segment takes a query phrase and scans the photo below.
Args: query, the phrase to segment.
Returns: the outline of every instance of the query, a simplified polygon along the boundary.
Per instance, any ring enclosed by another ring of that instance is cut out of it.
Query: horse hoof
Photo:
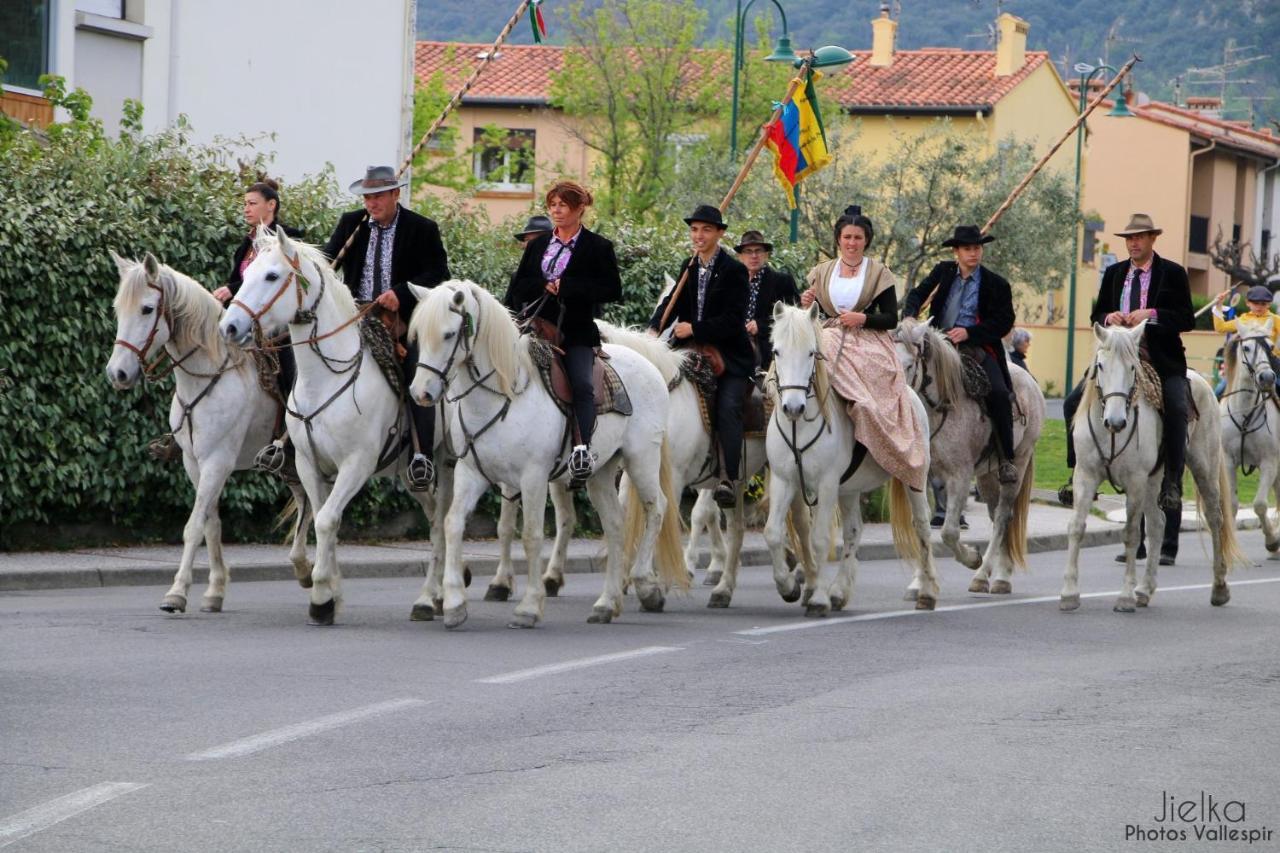
[[[808,604],[805,609],[805,616],[809,618],[824,618],[828,616],[830,608],[828,605],[818,604]]]
[[[1220,585],[1215,584],[1212,589],[1211,596],[1211,604],[1214,606],[1222,606],[1229,602],[1230,598],[1230,593],[1228,585],[1225,582]]]
[[[411,621],[433,621],[435,617],[435,608],[431,605],[415,603],[411,610]]]
[[[592,613],[586,621],[590,624],[608,624],[612,621],[613,615],[612,609],[607,607],[593,607]]]
[[[1147,607],[1149,603],[1149,595],[1138,590],[1135,594],[1135,602],[1137,607],[1142,608]]]
[[[174,594],[170,594],[165,596],[159,608],[166,613],[185,613],[187,601],[184,596]]]
[[[453,609],[446,609],[444,612],[444,624],[446,629],[453,629],[462,625],[467,619],[467,607],[465,602],[457,608]]]
[[[834,611],[843,611],[847,603],[847,599],[841,596],[835,595],[830,596],[831,608]]]
[[[908,588],[904,595],[904,601],[917,601],[919,597],[919,589]]]
[[[335,600],[331,598],[327,601],[321,604],[310,603],[309,608],[309,624],[317,626],[332,626],[334,623],[336,607]]]
[[[221,613],[224,600],[222,596],[206,596],[203,600],[201,612],[210,613]]]
[[[464,584],[464,588],[469,588],[471,584],[472,580],[472,574],[470,568],[464,566],[463,573]]]
[[[305,589],[309,589],[313,587],[313,582],[309,573],[305,576],[297,579],[301,588]]]
[[[983,578],[974,578],[971,582],[967,590],[972,593],[987,593],[991,591],[987,580]]]
[[[544,583],[545,595],[548,597],[558,597],[558,594],[563,585],[561,580],[552,577],[544,578]]]
[[[1011,583],[1005,580],[997,580],[990,583],[990,590],[991,594],[995,594],[1004,595],[1011,594],[1012,590]]]
[[[936,608],[937,600],[932,595],[919,595],[916,600],[916,610],[923,610],[932,611]]]
[[[1280,539],[1273,541],[1268,541],[1265,543],[1265,547],[1268,552],[1275,553],[1280,552]]]
[[[509,587],[491,584],[488,588],[484,596],[484,601],[496,601],[503,602],[509,599],[511,591]]]
[[[789,603],[794,603],[800,600],[803,590],[803,583],[801,577],[795,573],[790,576],[795,580],[790,590],[785,590],[780,585],[778,588],[779,593],[784,602]]]
[[[730,607],[731,597],[731,593],[725,592],[713,592],[708,600],[707,607],[713,609],[721,609]]]
[[[530,629],[535,627],[538,621],[538,616],[533,614],[516,613],[508,624],[507,628],[518,629]]]
[[[713,572],[708,572],[704,578],[703,583],[704,586],[717,586],[722,579],[723,571],[717,571]]]
[[[1080,598],[1079,594],[1074,594],[1061,596],[1059,607],[1060,611],[1067,612],[1077,610],[1080,606]]]
[[[1113,607],[1113,611],[1119,613],[1131,613],[1136,612],[1136,603],[1133,597],[1119,597]]]
[[[663,611],[665,604],[665,600],[661,589],[655,585],[651,585],[646,593],[641,593],[637,589],[637,595],[642,609],[647,612],[659,613]]]

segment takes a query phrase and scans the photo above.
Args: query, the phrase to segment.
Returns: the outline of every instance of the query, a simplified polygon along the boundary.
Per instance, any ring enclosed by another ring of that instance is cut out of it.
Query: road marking
[[[539,677],[635,658],[684,650],[683,647],[650,646],[629,651],[589,657],[525,669],[480,679],[475,683],[486,684],[506,684],[528,680]]]
[[[72,793],[24,811],[0,822],[0,847],[4,847],[104,803],[147,786],[141,783],[105,782]]]
[[[192,761],[202,761],[245,756],[365,719],[403,709],[429,704],[426,700],[410,698],[384,702],[343,712],[333,714],[294,724],[235,741],[217,747],[188,754],[185,759]]]
[[[734,632],[741,636],[759,636],[792,631],[804,630],[842,624],[890,619],[936,613],[984,609],[997,607],[1055,602],[1060,601],[1060,595],[988,601],[937,607],[935,611],[919,610],[907,610],[891,611],[779,624]],[[1193,584],[1167,587],[1157,587],[1157,594],[1211,589],[1212,584]],[[1280,577],[1229,581],[1231,587],[1280,582]],[[1119,590],[1081,594],[1081,599],[1087,599],[1119,596]]]

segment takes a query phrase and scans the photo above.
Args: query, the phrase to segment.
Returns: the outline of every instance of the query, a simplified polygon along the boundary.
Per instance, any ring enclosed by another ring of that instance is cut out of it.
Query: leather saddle
[[[755,383],[751,383],[744,398],[742,416],[744,435],[750,436],[759,435],[764,435],[767,429],[769,413],[766,408],[766,397]]]
[[[562,404],[571,405],[573,400],[572,389],[561,355],[557,350],[551,359],[550,366],[551,392]],[[601,349],[596,348],[593,362],[592,381],[595,398],[597,402],[607,399],[606,374],[606,364],[610,357]]]

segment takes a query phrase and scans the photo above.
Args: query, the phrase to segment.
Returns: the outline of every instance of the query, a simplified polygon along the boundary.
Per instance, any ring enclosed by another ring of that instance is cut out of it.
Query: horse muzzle
[[[127,390],[135,386],[142,371],[137,364],[123,359],[118,364],[116,358],[112,358],[105,367],[106,377],[114,389],[120,391]]]
[[[1276,387],[1276,374],[1270,370],[1266,370],[1257,374],[1256,380],[1260,390],[1264,392],[1268,392]]]
[[[781,402],[781,408],[785,416],[792,421],[799,419],[803,414],[805,410],[805,401],[785,400]]]
[[[1117,416],[1108,416],[1104,418],[1104,423],[1107,429],[1112,433],[1121,433],[1127,426],[1127,417],[1123,415]]]
[[[238,318],[227,316],[219,324],[220,333],[225,341],[241,346],[247,345],[252,336],[252,322],[246,319],[242,320]]]

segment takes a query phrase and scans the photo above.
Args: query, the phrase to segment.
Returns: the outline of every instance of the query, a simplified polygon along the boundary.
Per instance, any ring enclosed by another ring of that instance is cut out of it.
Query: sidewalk
[[[66,551],[0,553],[0,592],[85,587],[130,586],[162,586],[170,584],[182,552],[179,544],[120,548],[83,549]],[[403,541],[385,544],[339,543],[339,557],[344,578],[424,577],[430,546],[428,542]],[[287,545],[224,545],[224,555],[234,582],[293,579],[293,572],[287,558]],[[1032,503],[1028,523],[1028,549],[1031,553],[1065,549],[1071,511],[1055,504]],[[566,572],[603,572],[606,548],[600,539],[575,538],[569,545]],[[499,550],[497,540],[467,540],[463,548],[464,560],[481,586],[497,567]],[[866,524],[858,553],[860,560],[896,559],[888,524]],[[964,541],[984,549],[991,532],[984,505],[970,504],[965,516],[972,527],[961,534]],[[1122,525],[1091,515],[1088,519],[1084,545],[1090,546],[1121,541]],[[766,565],[771,560],[761,532],[750,529],[743,540],[742,565]],[[200,549],[194,573],[197,584],[205,582],[207,571],[204,549]],[[517,575],[525,572],[522,547],[517,539],[512,550]],[[938,531],[933,531],[934,555],[951,560]],[[550,553],[551,538],[544,543],[544,555]]]

